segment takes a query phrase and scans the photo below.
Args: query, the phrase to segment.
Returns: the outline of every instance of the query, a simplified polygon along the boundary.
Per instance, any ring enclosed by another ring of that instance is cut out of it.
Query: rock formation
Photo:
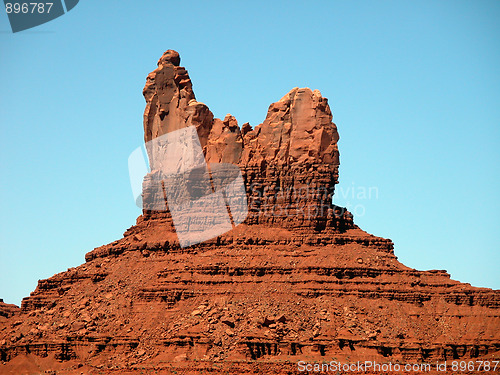
[[[179,129],[195,125],[207,163],[230,163],[238,165],[244,178],[250,213],[243,224],[218,237],[187,248],[180,248],[169,211],[156,211],[145,207],[136,224],[125,232],[123,238],[87,253],[85,264],[40,281],[36,290],[23,300],[20,311],[0,303],[0,372],[21,374],[33,368],[44,370],[64,369],[65,373],[138,373],[142,370],[163,373],[295,373],[298,360],[351,362],[375,360],[380,362],[413,363],[453,360],[498,359],[500,346],[500,292],[485,288],[477,288],[452,280],[444,270],[417,271],[397,262],[392,241],[368,234],[356,226],[349,211],[331,204],[339,168],[338,135],[327,100],[316,90],[294,88],[279,101],[270,105],[266,119],[253,129],[246,123],[240,128],[232,115],[216,120],[206,105],[196,100],[188,73],[180,64],[179,53],[168,50],[158,61],[158,68],[148,75],[143,93],[146,100],[144,131],[146,142]],[[143,198],[145,202],[161,199],[147,184],[161,163],[149,149],[151,172],[145,179]]]
[[[8,318],[14,315],[19,312],[19,308],[15,305],[11,304],[7,304],[3,302],[3,299],[0,299],[0,317],[7,318]]]

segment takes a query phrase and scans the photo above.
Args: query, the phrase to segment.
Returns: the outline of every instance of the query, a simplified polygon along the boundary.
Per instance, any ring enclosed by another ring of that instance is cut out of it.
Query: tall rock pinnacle
[[[144,138],[146,142],[175,130],[190,126],[196,126],[203,147],[213,123],[213,115],[205,104],[196,101],[188,73],[184,68],[179,66],[180,62],[180,55],[175,51],[168,49],[158,61],[158,67],[147,76],[147,81],[143,91],[146,102],[146,106],[144,114]],[[155,169],[154,160],[153,164],[150,169]]]

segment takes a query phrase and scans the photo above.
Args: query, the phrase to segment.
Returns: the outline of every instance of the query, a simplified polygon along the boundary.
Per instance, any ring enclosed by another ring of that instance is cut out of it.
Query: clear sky
[[[356,223],[368,232],[394,240],[398,259],[416,269],[447,269],[455,279],[478,286],[500,289],[499,223],[500,101],[500,1],[244,1],[110,1],[82,0],[70,13],[36,28],[12,35],[6,13],[0,12],[0,123],[2,128],[1,171],[0,299],[17,304],[43,279],[84,262],[84,253],[121,237],[141,212],[134,204],[128,178],[127,157],[143,141],[142,118],[145,103],[141,93],[146,77],[166,49],[180,51],[182,65],[188,68],[198,100],[206,103],[218,118],[231,112],[241,124],[248,121],[254,126],[264,120],[268,106],[296,86],[317,89],[328,99],[340,134],[341,168],[335,203],[352,207]]]

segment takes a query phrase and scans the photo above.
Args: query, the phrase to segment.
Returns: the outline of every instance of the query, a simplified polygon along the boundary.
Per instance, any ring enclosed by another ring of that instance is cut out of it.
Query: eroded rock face
[[[316,90],[294,88],[278,102],[271,104],[265,121],[253,130],[245,133],[243,150],[240,161],[240,166],[245,172],[247,179],[247,189],[252,213],[246,222],[250,224],[278,224],[283,227],[323,229],[327,227],[339,229],[339,215],[335,215],[332,199],[335,185],[338,181],[339,154],[337,144],[339,138],[336,126],[332,121],[332,115],[326,99]],[[347,214],[342,223],[343,227],[353,227]]]
[[[297,370],[297,361],[366,361],[415,363],[442,360],[498,359],[500,344],[500,292],[485,288],[477,288],[452,280],[445,271],[419,271],[406,267],[397,260],[390,240],[370,235],[354,225],[352,215],[331,203],[339,169],[338,134],[326,99],[316,90],[294,88],[280,100],[270,106],[265,121],[253,129],[248,123],[240,127],[232,115],[216,120],[206,105],[196,101],[187,71],[181,67],[179,53],[169,50],[158,61],[158,68],[149,75],[144,90],[146,105],[144,124],[146,142],[187,126],[196,126],[206,163],[237,163],[245,180],[250,213],[244,223],[218,237],[188,248],[180,248],[169,212],[144,209],[136,224],[126,231],[123,238],[87,253],[85,264],[40,281],[36,290],[23,300],[20,312],[0,304],[0,373],[29,373],[36,362],[38,370],[64,369],[67,374],[94,373],[139,373],[144,369],[191,374],[216,371],[235,374],[260,373],[289,374]],[[152,158],[150,179],[157,173],[161,162]],[[144,189],[145,198],[158,193]]]
[[[316,90],[294,88],[279,101],[270,105],[265,121],[253,129],[247,123],[241,131],[236,120],[230,113],[222,120],[216,119],[205,104],[196,101],[189,76],[186,70],[179,66],[180,59],[176,51],[167,51],[158,62],[158,68],[148,75],[147,82],[143,92],[147,103],[144,118],[145,142],[149,141],[173,131],[195,125],[207,163],[230,163],[239,165],[245,179],[250,211],[246,224],[263,224],[302,229],[308,228],[323,229],[327,227],[342,230],[353,227],[351,215],[343,210],[336,212],[332,204],[334,187],[338,182],[339,154],[337,144],[339,138],[327,100]],[[145,202],[157,202],[163,199],[162,190],[145,187]],[[161,162],[155,160],[155,156],[148,148],[152,173],[146,180],[150,180],[161,166]],[[151,215],[146,204],[145,215]]]

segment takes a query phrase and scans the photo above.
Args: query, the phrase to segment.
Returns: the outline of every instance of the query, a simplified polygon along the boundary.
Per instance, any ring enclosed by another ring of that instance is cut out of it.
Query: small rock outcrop
[[[444,270],[417,271],[398,262],[392,241],[366,233],[354,224],[352,214],[331,202],[339,176],[338,134],[327,100],[316,90],[295,88],[269,107],[265,121],[253,129],[247,122],[240,127],[232,114],[217,120],[206,105],[196,100],[187,70],[180,66],[179,53],[169,50],[159,59],[157,68],[148,75],[145,87],[144,139],[147,143],[176,130],[195,126],[206,164],[227,163],[239,166],[245,185],[249,213],[243,223],[214,238],[189,247],[180,247],[170,211],[152,209],[145,203],[143,213],[121,239],[88,252],[84,264],[40,281],[35,291],[23,300],[21,309],[0,303],[0,372],[20,374],[64,369],[65,374],[97,373],[106,374],[151,372],[192,374],[207,373],[258,373],[295,374],[298,361],[330,362],[431,363],[448,360],[498,360],[500,347],[500,292],[454,281]],[[163,162],[148,148],[151,171],[145,178],[143,202],[155,202],[163,198],[160,191],[149,188],[148,182],[155,178]]]
[[[0,317],[7,318],[9,318],[16,314],[20,311],[19,307],[13,304],[8,304],[4,303],[3,299],[0,299]]]

